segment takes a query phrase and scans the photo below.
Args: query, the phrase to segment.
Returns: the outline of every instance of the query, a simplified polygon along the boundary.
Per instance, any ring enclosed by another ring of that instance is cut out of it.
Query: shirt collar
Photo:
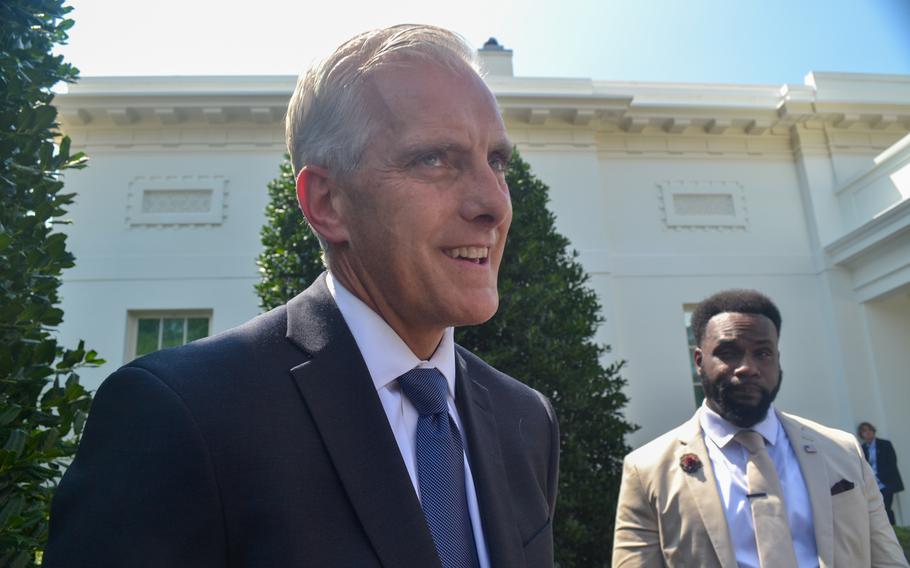
[[[700,424],[707,437],[711,439],[718,447],[723,448],[731,441],[737,432],[744,429],[730,423],[710,408],[703,402],[701,409]],[[775,445],[778,440],[781,426],[773,405],[769,409],[764,419],[749,428],[761,434],[770,445]]]
[[[327,286],[355,340],[368,369],[377,391],[387,387],[404,373],[417,367],[436,368],[442,373],[448,383],[449,397],[455,398],[455,376],[454,331],[452,327],[446,328],[440,343],[429,360],[425,361],[418,358],[388,324],[381,317],[347,289],[328,272],[326,279]]]

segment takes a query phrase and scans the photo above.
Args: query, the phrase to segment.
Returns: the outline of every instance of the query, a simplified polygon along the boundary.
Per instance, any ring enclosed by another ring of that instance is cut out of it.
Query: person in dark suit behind
[[[858,431],[864,455],[875,473],[876,478],[883,497],[885,509],[891,525],[895,525],[895,517],[892,508],[894,494],[904,490],[903,482],[897,466],[897,460],[896,453],[890,441],[876,437],[876,429],[870,422],[861,422]]]
[[[328,271],[289,303],[219,335],[131,362],[108,378],[97,393],[77,455],[54,497],[45,567],[268,567],[275,566],[424,568],[431,567],[544,567],[553,565],[552,527],[558,472],[558,430],[553,411],[544,396],[493,368],[453,342],[453,326],[480,324],[498,308],[497,274],[513,212],[504,176],[512,149],[496,101],[475,70],[472,52],[456,34],[430,26],[401,25],[357,35],[301,77],[288,108],[287,135],[301,209],[323,244]]]

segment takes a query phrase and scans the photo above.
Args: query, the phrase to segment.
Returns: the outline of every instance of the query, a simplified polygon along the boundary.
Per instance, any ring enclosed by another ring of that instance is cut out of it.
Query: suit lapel
[[[511,502],[509,486],[492,406],[487,389],[472,379],[470,375],[481,371],[474,369],[468,370],[466,361],[456,349],[456,405],[468,447],[468,457],[476,490],[484,537],[492,566],[520,566],[525,562],[521,539]]]
[[[779,419],[784,428],[800,467],[810,499],[817,550],[821,568],[833,567],[834,542],[833,511],[830,490],[830,481],[824,461],[815,433],[784,413],[778,412]]]
[[[691,494],[706,530],[722,567],[727,568],[735,568],[737,564],[713,469],[699,421],[700,409],[687,424],[681,429],[679,438],[680,444],[677,450],[676,464],[685,453],[695,454],[704,466],[698,471],[690,474],[679,471],[685,477],[686,485]]]
[[[439,567],[438,556],[404,463],[368,371],[354,340],[326,287],[323,275],[306,291],[288,303],[288,338],[311,355],[311,359],[291,369],[291,373],[321,436],[340,479],[375,551],[384,566]]]

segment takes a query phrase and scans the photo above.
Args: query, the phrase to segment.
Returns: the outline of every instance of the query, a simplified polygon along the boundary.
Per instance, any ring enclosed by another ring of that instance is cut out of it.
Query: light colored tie
[[[762,435],[753,430],[741,430],[733,438],[748,451],[746,474],[749,490],[748,499],[751,507],[756,543],[761,568],[798,568],[796,559],[782,491],[776,469],[767,451]]]

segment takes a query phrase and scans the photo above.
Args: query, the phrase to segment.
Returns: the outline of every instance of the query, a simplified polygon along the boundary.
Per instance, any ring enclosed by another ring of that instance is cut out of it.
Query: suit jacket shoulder
[[[681,440],[690,441],[701,435],[701,431],[696,414],[684,423],[654,439],[629,453],[624,460],[626,465],[635,469],[643,484],[649,484],[666,475],[667,464],[676,461],[681,450]]]
[[[862,458],[862,452],[855,436],[852,434],[842,430],[826,426],[812,420],[778,410],[778,415],[786,430],[789,422],[799,427],[807,429],[836,447],[851,454],[855,454]],[[791,445],[797,442],[791,440]]]
[[[696,411],[690,420],[630,453],[624,460],[622,482],[617,506],[613,556],[613,567],[668,566],[732,567],[736,564],[715,479]],[[680,461],[683,456],[689,456],[695,467],[685,469]]]

